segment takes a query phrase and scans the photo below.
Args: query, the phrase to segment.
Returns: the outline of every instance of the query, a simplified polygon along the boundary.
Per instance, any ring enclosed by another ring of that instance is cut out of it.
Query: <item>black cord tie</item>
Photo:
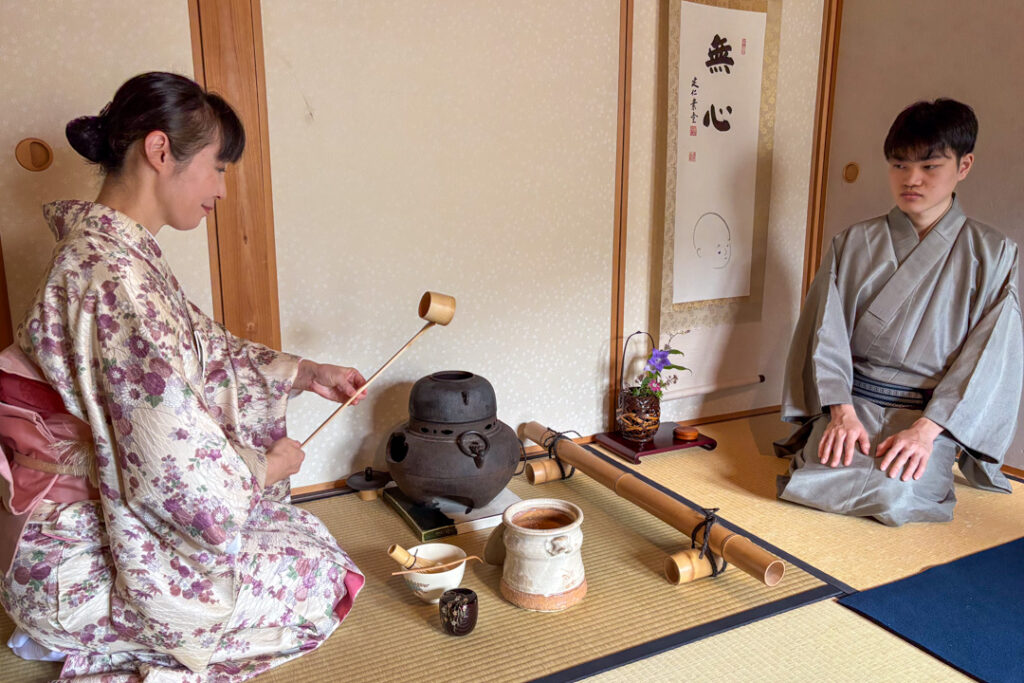
[[[697,543],[696,539],[702,528],[704,531],[699,558],[707,557],[711,565],[711,576],[715,577],[725,570],[728,564],[722,557],[722,563],[720,569],[709,548],[711,530],[717,521],[717,512],[720,508],[700,508],[705,518],[694,529],[691,535],[691,548],[697,548]]]
[[[515,471],[513,472],[513,476],[517,476],[523,473],[525,470],[527,462],[527,458],[524,444],[521,440],[517,439],[521,455]]]
[[[564,462],[557,456],[556,449],[558,443],[562,440],[572,441],[566,434],[574,434],[578,437],[582,437],[576,430],[568,430],[564,432],[555,432],[553,436],[546,437],[540,445],[547,449],[549,457],[554,459],[559,468],[561,475],[561,481],[570,478],[575,472],[575,467],[570,464],[568,473],[566,473],[566,467]]]

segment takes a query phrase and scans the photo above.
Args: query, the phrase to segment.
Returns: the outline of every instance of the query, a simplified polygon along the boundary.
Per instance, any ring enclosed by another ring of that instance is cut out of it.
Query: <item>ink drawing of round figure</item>
[[[698,259],[715,269],[723,269],[728,265],[731,257],[731,231],[726,221],[716,212],[706,212],[696,222],[693,232],[693,245]]]

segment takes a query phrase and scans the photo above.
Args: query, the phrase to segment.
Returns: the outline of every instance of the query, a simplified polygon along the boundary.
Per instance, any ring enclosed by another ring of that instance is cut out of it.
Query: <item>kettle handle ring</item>
[[[456,444],[463,453],[469,457],[478,458],[482,456],[489,450],[490,444],[488,438],[481,432],[474,430],[468,430],[460,434],[456,440]],[[468,435],[476,435],[483,443],[483,449],[479,452],[475,452],[472,448],[472,444],[466,444],[464,440]]]

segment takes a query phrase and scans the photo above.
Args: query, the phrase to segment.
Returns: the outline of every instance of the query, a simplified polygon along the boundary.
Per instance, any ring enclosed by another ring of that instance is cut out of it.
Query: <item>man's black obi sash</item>
[[[929,389],[916,388],[879,381],[855,372],[853,382],[852,395],[862,398],[882,407],[901,408],[917,410],[923,410],[932,397],[933,391]]]

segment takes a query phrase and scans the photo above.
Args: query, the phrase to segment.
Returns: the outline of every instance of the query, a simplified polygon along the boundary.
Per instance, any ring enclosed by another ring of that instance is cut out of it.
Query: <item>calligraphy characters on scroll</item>
[[[732,48],[728,43],[728,39],[716,34],[711,42],[711,46],[708,51],[708,59],[705,63],[712,73],[723,70],[727,73],[731,73],[729,67],[734,64],[734,60],[729,56]]]
[[[765,13],[726,9],[685,1],[680,3],[679,88],[677,121],[690,129],[677,135],[675,207],[673,265],[673,304],[749,295],[761,93],[762,64],[765,23]]]

